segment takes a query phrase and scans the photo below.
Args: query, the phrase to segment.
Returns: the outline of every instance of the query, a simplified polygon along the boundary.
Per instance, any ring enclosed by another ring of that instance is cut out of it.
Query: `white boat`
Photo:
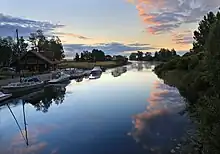
[[[57,73],[52,75],[52,79],[48,82],[51,84],[59,83],[67,81],[70,81],[70,75],[67,74],[62,72],[57,72]]]
[[[11,83],[5,86],[0,87],[4,90],[2,91],[8,93],[13,92],[17,92],[26,91],[42,87],[44,86],[44,82],[39,79],[38,77],[26,77],[28,78],[24,78],[20,81],[22,82]]]
[[[102,74],[102,69],[98,66],[96,67],[94,67],[91,71],[91,75],[90,73],[89,79],[95,79],[100,78],[100,77]]]
[[[13,95],[11,94],[6,94],[2,92],[0,92],[0,102],[5,100],[11,97]]]
[[[76,79],[84,76],[84,70],[78,69],[73,70],[70,74],[70,78],[72,79]]]
[[[84,73],[85,76],[89,76],[91,74],[92,70],[85,70]]]

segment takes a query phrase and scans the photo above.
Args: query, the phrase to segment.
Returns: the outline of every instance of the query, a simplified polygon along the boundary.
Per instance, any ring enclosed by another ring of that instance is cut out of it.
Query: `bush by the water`
[[[190,115],[195,123],[196,127],[196,133],[190,135],[187,142],[187,147],[191,146],[190,150],[181,149],[187,153],[194,153],[215,154],[220,153],[220,85],[220,19],[220,11],[215,14],[213,12],[209,12],[199,24],[198,30],[194,32],[194,39],[193,48],[187,53],[181,57],[177,58],[174,58],[167,62],[157,66],[155,69],[155,73],[160,77],[170,84],[176,86],[185,97],[189,100],[188,109]]]

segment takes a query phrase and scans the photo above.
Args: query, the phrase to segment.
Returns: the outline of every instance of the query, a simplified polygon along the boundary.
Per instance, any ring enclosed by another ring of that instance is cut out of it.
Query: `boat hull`
[[[44,82],[41,83],[33,85],[26,86],[20,87],[9,87],[5,86],[5,88],[3,85],[2,89],[4,93],[14,93],[23,92],[31,90],[40,88],[44,87]]]
[[[75,79],[83,77],[85,75],[82,73],[78,73],[76,74],[71,74],[70,79]]]
[[[4,95],[0,97],[0,102],[4,101],[8,99],[13,95],[11,94],[4,94]]]
[[[55,79],[48,81],[49,84],[53,84],[65,82],[70,81],[70,77],[66,77],[66,78],[59,79]]]

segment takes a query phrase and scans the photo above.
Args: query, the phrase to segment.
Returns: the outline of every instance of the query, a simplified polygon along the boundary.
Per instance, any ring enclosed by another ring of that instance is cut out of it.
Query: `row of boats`
[[[90,80],[91,79],[95,79],[100,77],[102,73],[102,69],[99,67],[95,67],[91,70],[77,70],[77,69],[62,71],[57,71],[52,73],[51,78],[49,81],[43,81],[39,79],[39,78],[35,76],[31,77],[23,78],[20,82],[10,83],[7,85],[1,87],[1,88],[3,92],[0,92],[0,101],[6,100],[6,99],[10,98],[13,94],[14,93],[22,92],[23,91],[27,91],[44,87],[47,84],[56,84],[68,81],[72,79],[76,79],[83,76],[88,76]]]

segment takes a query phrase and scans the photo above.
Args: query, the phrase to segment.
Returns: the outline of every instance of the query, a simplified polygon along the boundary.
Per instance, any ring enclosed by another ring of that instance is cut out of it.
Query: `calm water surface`
[[[160,153],[168,153],[171,149],[175,147],[188,124],[186,116],[182,116],[178,113],[184,108],[184,101],[176,89],[163,84],[163,81],[159,80],[152,71],[153,66],[147,63],[135,63],[127,67],[127,71],[121,74],[113,73],[114,69],[104,72],[100,78],[95,80],[90,80],[85,78],[77,81],[73,80],[69,83],[60,84],[45,88],[33,93],[5,102],[10,104],[2,105],[0,109],[0,153],[3,154],[137,154]]]

